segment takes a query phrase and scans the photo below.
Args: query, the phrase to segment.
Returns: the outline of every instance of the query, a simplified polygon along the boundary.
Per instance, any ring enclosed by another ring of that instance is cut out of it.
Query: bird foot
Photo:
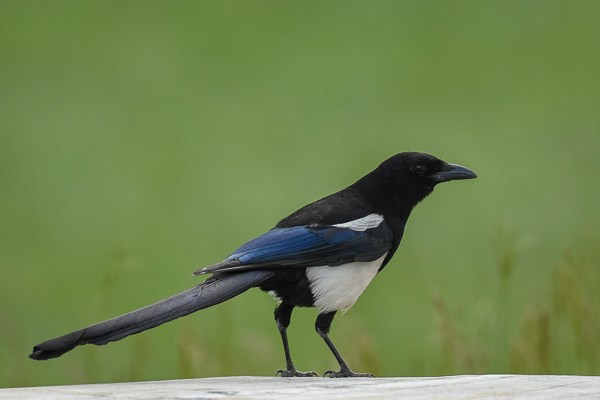
[[[318,377],[318,374],[312,371],[305,372],[297,371],[296,369],[292,369],[286,370],[279,369],[276,373],[276,378],[277,376],[282,377]]]
[[[361,378],[373,378],[376,376],[375,375],[368,373],[356,373],[352,371],[349,369],[342,369],[339,371],[333,371],[329,370],[324,373],[323,377],[336,378],[358,377]]]

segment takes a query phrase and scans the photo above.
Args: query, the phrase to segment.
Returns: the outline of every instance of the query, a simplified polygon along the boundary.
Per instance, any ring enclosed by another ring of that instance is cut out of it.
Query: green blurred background
[[[238,245],[270,228],[276,221],[302,205],[348,185],[395,152],[424,151],[476,170],[478,180],[444,185],[414,211],[398,255],[347,314],[335,320],[331,335],[354,369],[389,376],[477,373],[600,374],[600,231],[599,183],[600,175],[600,3],[596,1],[64,1],[1,0],[0,15],[0,386],[162,379],[242,374],[271,375],[284,364],[280,342],[272,317],[273,299],[255,289],[229,302],[103,348],[86,346],[53,361],[35,362],[26,358],[34,343],[162,299],[199,282],[189,275],[195,268],[222,260]],[[337,365],[313,329],[314,309],[297,310],[289,334],[297,367],[322,372]]]

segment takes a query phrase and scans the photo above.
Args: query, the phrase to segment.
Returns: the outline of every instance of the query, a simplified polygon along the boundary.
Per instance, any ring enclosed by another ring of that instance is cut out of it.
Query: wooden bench
[[[313,378],[233,377],[207,378],[198,379],[102,384],[58,386],[0,389],[0,399],[22,400],[77,399],[99,399],[103,398],[140,400],[169,399],[315,399],[526,399],[569,399],[600,399],[600,377],[580,376],[504,375],[471,375],[465,376],[402,378],[357,378],[347,379]]]

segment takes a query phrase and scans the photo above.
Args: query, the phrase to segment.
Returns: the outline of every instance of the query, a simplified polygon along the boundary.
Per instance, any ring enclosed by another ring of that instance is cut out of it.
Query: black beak
[[[460,165],[446,164],[442,171],[431,175],[431,178],[437,183],[455,180],[470,179],[476,178],[477,176],[474,172]]]

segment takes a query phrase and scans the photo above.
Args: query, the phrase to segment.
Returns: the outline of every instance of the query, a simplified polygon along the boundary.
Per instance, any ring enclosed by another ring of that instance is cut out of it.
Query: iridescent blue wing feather
[[[392,232],[383,221],[379,226],[364,230],[355,230],[348,228],[328,225],[322,226],[299,226],[273,229],[241,246],[222,262],[199,270],[195,274],[231,271],[235,270],[248,269],[282,267],[303,267],[329,265],[333,266],[356,261],[373,261],[388,252],[392,244]]]

